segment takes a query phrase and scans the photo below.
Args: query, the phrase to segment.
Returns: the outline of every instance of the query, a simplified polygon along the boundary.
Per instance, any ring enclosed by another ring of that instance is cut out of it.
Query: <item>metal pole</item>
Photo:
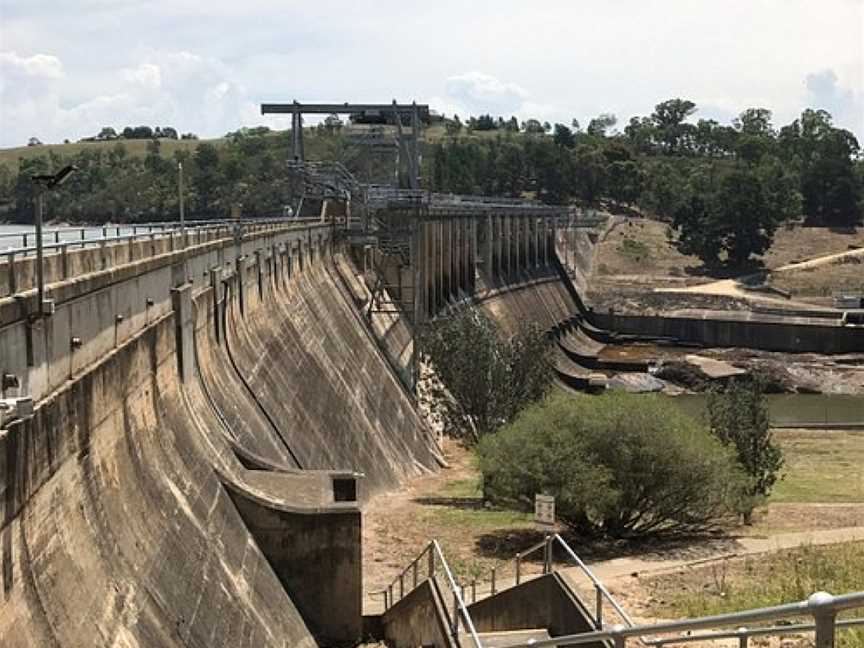
[[[37,188],[36,203],[36,212],[35,225],[37,264],[37,292],[38,314],[41,318],[44,312],[44,285],[43,262],[43,245],[42,236],[43,220],[44,192],[41,188]]]
[[[602,591],[599,586],[595,585],[596,601],[595,616],[596,630],[602,630],[603,626],[603,595]]]
[[[515,579],[517,586],[520,582],[521,568],[521,554],[517,552],[515,559],[515,569],[516,573],[515,575]]]
[[[185,220],[184,197],[183,167],[182,162],[178,162],[178,186],[179,208],[179,215],[181,232],[184,238],[184,247],[185,245]]]
[[[738,628],[739,638],[739,648],[747,648],[748,646],[749,638],[747,634],[747,627]]]
[[[491,571],[491,594],[494,596],[496,593],[496,569],[494,566]]]
[[[831,594],[824,592],[817,592],[810,596],[808,600],[808,606],[813,612],[815,623],[815,648],[834,648],[835,642],[835,629],[836,611],[830,608],[834,598]]]

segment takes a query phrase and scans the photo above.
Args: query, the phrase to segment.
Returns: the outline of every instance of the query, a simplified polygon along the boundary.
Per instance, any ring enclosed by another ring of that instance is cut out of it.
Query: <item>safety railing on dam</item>
[[[42,231],[45,271],[49,273],[45,281],[62,281],[93,270],[105,270],[115,266],[209,242],[217,239],[271,231],[285,226],[315,224],[319,219],[250,218],[241,220],[231,219],[149,223],[92,227],[58,228]],[[37,252],[36,235],[33,231],[0,234],[0,297],[16,294],[33,288],[36,273],[33,266]],[[98,265],[78,263],[72,258],[82,250],[94,248],[101,251]],[[6,241],[13,241],[22,245],[3,248]]]

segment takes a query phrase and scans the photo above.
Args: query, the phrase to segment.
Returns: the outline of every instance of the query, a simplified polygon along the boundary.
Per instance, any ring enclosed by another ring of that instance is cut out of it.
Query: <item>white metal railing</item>
[[[523,579],[523,562],[528,558],[542,549],[543,553],[542,575],[554,572],[554,549],[557,544],[565,551],[566,561],[577,567],[588,579],[595,592],[595,599],[592,606],[580,600],[584,608],[589,614],[596,629],[602,629],[604,622],[604,602],[608,603],[618,615],[625,625],[629,627],[633,625],[632,619],[601,581],[572,549],[558,533],[546,535],[544,539],[519,553],[510,561],[514,567],[514,581],[517,586]],[[490,584],[489,594],[496,595],[501,580],[500,576],[506,568],[506,564],[493,567],[490,571],[490,577],[484,581]],[[475,580],[470,583],[472,599],[476,600],[476,587],[479,581]],[[578,592],[573,593],[579,598]]]
[[[864,619],[844,620],[838,623],[836,618],[838,613],[849,609],[864,608],[864,591],[835,596],[825,592],[816,592],[804,601],[731,613],[668,622],[627,627],[619,624],[609,629],[576,634],[559,636],[552,639],[513,644],[506,648],[542,648],[562,645],[577,645],[600,642],[612,642],[615,648],[625,648],[627,639],[674,632],[690,632],[697,630],[727,626],[739,626],[744,623],[771,621],[808,616],[814,619],[812,626],[799,626],[802,631],[812,628],[815,633],[815,648],[832,648],[835,643],[836,628],[847,628],[863,623]],[[736,633],[719,633],[712,637],[713,632],[702,635],[703,640],[732,636],[747,637],[759,634],[784,634],[797,626],[782,625],[771,628],[742,629],[740,636]],[[681,641],[682,637],[674,637],[664,643],[673,643]],[[649,643],[657,645],[657,640]]]
[[[459,645],[460,625],[464,627],[475,648],[484,648],[468,611],[464,593],[464,586],[458,584],[437,540],[432,540],[414,560],[383,590],[371,594],[384,596],[385,611],[426,580],[435,579],[439,564],[445,578],[445,581],[453,596],[453,609],[448,620],[451,636]],[[425,577],[420,570],[425,568],[426,572]]]

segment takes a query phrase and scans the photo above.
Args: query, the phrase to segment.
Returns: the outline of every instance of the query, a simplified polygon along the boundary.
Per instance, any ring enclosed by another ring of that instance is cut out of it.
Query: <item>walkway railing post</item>
[[[521,554],[517,552],[515,559],[515,580],[517,586],[520,583],[521,569]]]
[[[602,630],[603,626],[603,595],[602,591],[599,587],[595,585],[595,593],[596,599],[595,598],[596,605],[595,612],[596,630]]]
[[[435,560],[434,551],[431,543],[428,548],[429,555],[428,558],[428,575],[431,580],[435,575]]]
[[[620,624],[616,624],[611,630],[614,648],[625,648],[626,642],[626,638],[623,634],[625,627]]]
[[[739,648],[747,648],[749,641],[749,637],[747,633],[747,628],[745,627],[738,628],[739,638]]]
[[[827,592],[817,592],[808,597],[808,606],[813,613],[815,624],[815,648],[834,648],[835,642],[835,631],[836,611],[830,608],[835,598]]]

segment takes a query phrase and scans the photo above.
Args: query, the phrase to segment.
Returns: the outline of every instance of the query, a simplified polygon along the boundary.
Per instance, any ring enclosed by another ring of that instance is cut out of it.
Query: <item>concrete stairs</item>
[[[531,641],[539,641],[551,638],[547,630],[543,629],[519,629],[521,630],[501,631],[478,633],[478,637],[481,641],[484,648],[502,648],[508,646],[519,645],[527,643]]]

